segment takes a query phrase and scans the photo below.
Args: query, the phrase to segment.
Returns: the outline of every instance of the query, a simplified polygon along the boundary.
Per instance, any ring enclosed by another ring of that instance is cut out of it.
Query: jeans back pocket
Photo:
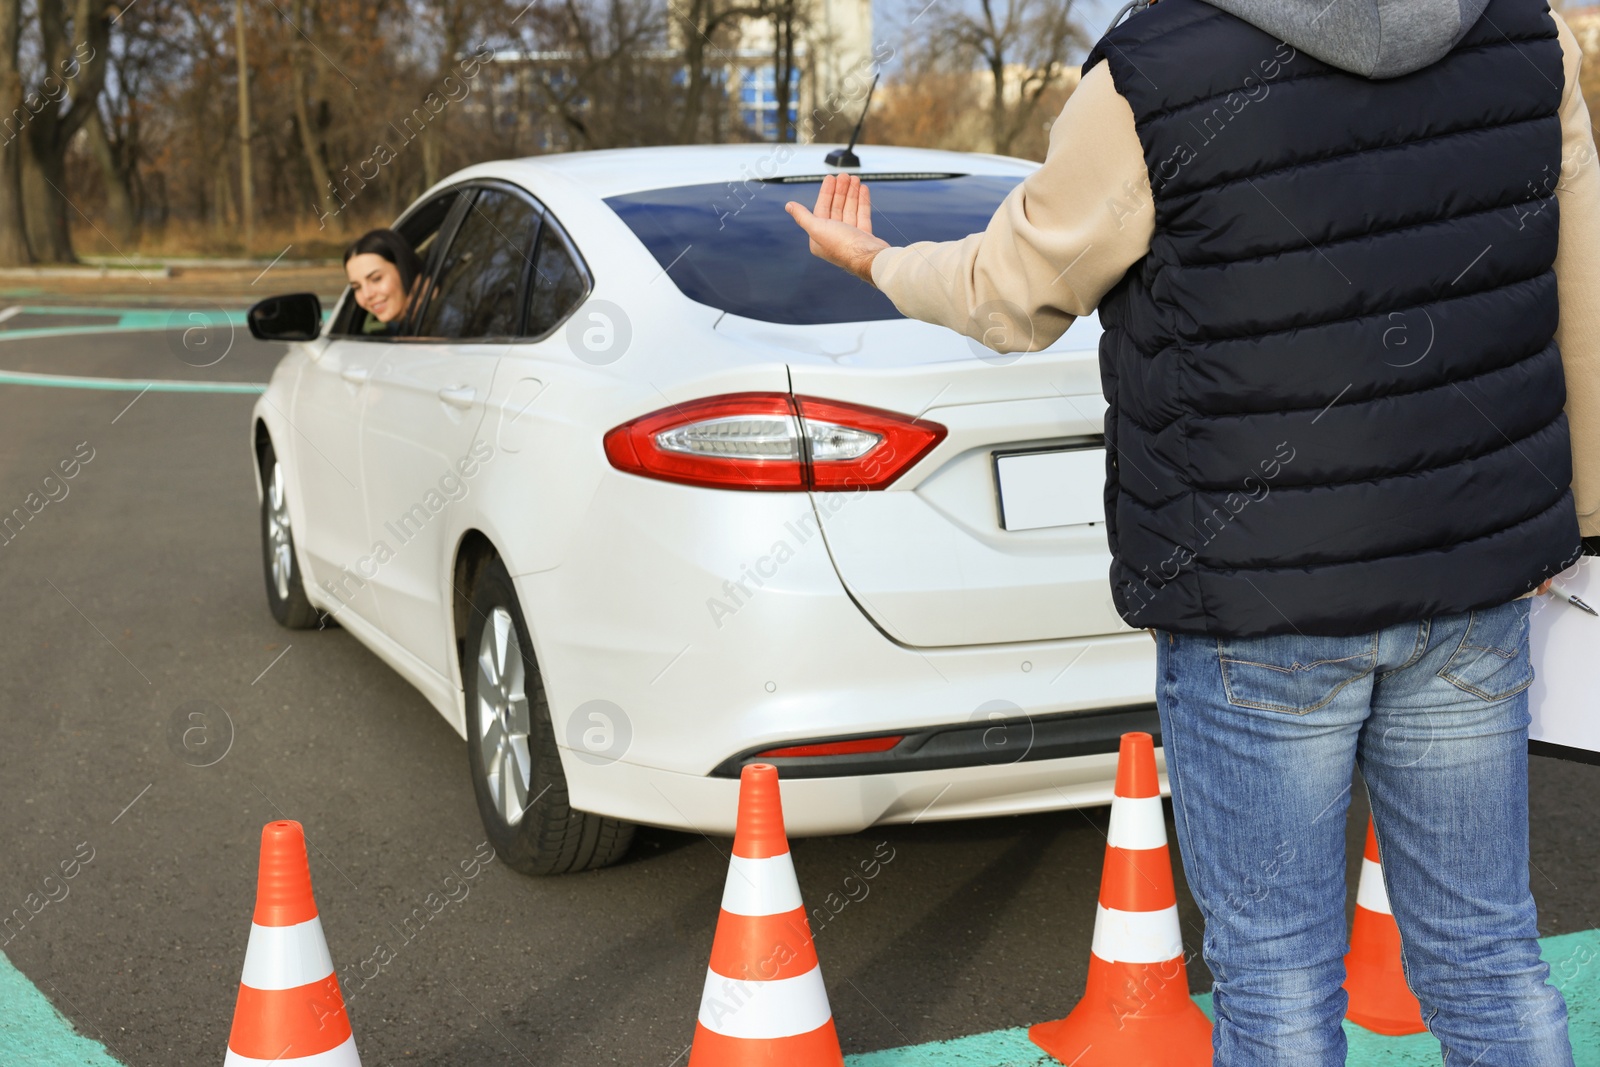
[[[1228,701],[1237,706],[1303,715],[1327,705],[1344,687],[1372,673],[1377,661],[1378,633],[1351,637],[1323,637],[1289,634],[1247,638],[1217,638],[1223,685]]]
[[[1459,645],[1447,663],[1438,672],[1438,676],[1460,689],[1489,702],[1507,699],[1531,685],[1534,676],[1529,647],[1529,627],[1531,599],[1520,599],[1490,608],[1471,611]]]

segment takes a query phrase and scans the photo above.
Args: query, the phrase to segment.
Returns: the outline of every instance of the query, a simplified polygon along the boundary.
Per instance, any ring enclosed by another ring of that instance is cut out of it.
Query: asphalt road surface
[[[727,840],[646,829],[626,863],[604,871],[537,881],[491,863],[474,868],[483,838],[469,785],[464,744],[420,696],[343,631],[281,631],[265,608],[247,431],[251,395],[112,391],[0,384],[0,513],[22,504],[62,459],[80,458],[78,473],[0,552],[0,592],[12,623],[1,649],[0,913],[17,907],[66,861],[89,854],[68,891],[3,941],[3,952],[77,1027],[130,1065],[217,1064],[225,1048],[251,915],[260,827],[284,816],[304,823],[320,911],[365,1064],[681,1065],[691,1038],[726,868]],[[1102,810],[909,827],[793,844],[806,903],[815,909],[864,860],[893,851],[868,890],[815,931],[837,1025],[847,1053],[925,1042],[1056,1018],[1074,1004],[1086,972],[1108,811]],[[1599,927],[1600,768],[1534,760],[1533,880],[1545,935]],[[9,340],[0,328],[0,372],[264,383],[280,351],[238,335],[223,361],[202,369],[175,356],[171,330]],[[226,711],[205,766],[175,741],[196,706]],[[469,893],[434,913],[425,902],[467,864]],[[1198,947],[1200,920],[1179,876],[1179,904],[1187,946]],[[1353,888],[1366,814],[1357,789],[1349,837]],[[88,316],[0,323],[6,328],[103,324]],[[1189,971],[1195,991],[1211,982],[1198,962]]]

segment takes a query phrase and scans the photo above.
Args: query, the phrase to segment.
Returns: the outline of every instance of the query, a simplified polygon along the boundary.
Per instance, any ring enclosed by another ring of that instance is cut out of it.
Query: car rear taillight
[[[615,468],[648,477],[709,487],[758,490],[816,490],[883,489],[947,436],[945,426],[876,408],[785,393],[749,392],[700,399],[654,412],[611,429],[604,437],[605,452]]]

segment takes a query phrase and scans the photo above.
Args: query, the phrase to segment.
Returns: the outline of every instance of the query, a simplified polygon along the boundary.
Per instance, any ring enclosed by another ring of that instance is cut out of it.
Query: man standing
[[[1582,536],[1600,535],[1600,167],[1578,78],[1580,52],[1569,27],[1536,0],[1164,0],[1117,26],[1090,52],[1083,79],[1052,128],[1047,160],[1006,198],[985,231],[959,241],[892,248],[871,234],[870,193],[854,175],[825,178],[815,212],[787,204],[817,254],[882,289],[907,316],[950,326],[1003,351],[1041,349],[1098,306],[1108,454],[1107,517],[1113,596],[1122,619],[1156,637],[1158,701],[1182,861],[1206,922],[1203,952],[1215,978],[1217,1064],[1318,1066],[1344,1063],[1345,817],[1354,767],[1366,781],[1408,980],[1450,1064],[1570,1066],[1565,1005],[1539,956],[1527,857],[1528,596],[1579,557]]]

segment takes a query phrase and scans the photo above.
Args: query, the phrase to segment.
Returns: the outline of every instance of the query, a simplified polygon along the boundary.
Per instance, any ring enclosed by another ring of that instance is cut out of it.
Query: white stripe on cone
[[[1160,797],[1130,798],[1115,796],[1112,804],[1108,834],[1108,845],[1129,850],[1146,850],[1167,846],[1165,822]]]
[[[294,988],[325,979],[335,971],[318,916],[305,922],[288,926],[264,926],[253,923],[248,941],[241,984],[260,990],[277,990]]]
[[[230,1048],[226,1054],[224,1067],[361,1067],[353,1035],[338,1047],[318,1054],[296,1057],[291,1048],[277,1058],[266,1060],[239,1055]]]
[[[807,1033],[820,1027],[832,1017],[820,969],[819,965],[799,976],[768,981],[743,981],[722,976],[708,969],[698,1020],[709,1030],[727,1037],[750,1039],[775,1039]]]
[[[736,915],[757,916],[785,914],[803,906],[791,853],[785,852],[781,855],[760,859],[732,856],[721,907],[725,910]]]
[[[1168,962],[1183,955],[1182,942],[1176,904],[1164,909],[1146,912],[1123,911],[1098,905],[1091,949],[1094,955],[1109,963],[1119,962],[1149,964]]]
[[[1362,870],[1358,885],[1357,905],[1369,911],[1387,915],[1392,914],[1384,883],[1380,864],[1364,857]]]

